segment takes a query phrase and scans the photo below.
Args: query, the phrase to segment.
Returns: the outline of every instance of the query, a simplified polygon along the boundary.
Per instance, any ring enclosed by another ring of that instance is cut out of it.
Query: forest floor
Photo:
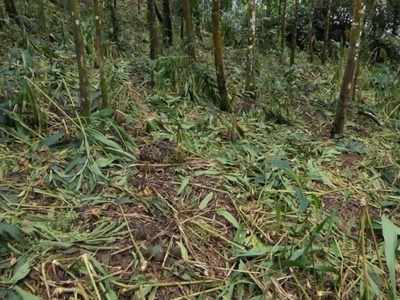
[[[124,57],[113,60],[113,101],[116,111],[96,111],[88,124],[76,116],[73,108],[65,109],[77,91],[72,51],[54,53],[56,61],[70,61],[72,65],[50,68],[45,57],[35,57],[34,66],[49,68],[47,80],[53,80],[53,86],[48,85],[39,71],[35,82],[26,74],[19,74],[40,101],[47,104],[48,130],[32,128],[20,117],[13,115],[14,126],[0,126],[0,219],[21,229],[22,237],[1,223],[0,234],[6,232],[18,240],[8,243],[8,252],[0,252],[0,288],[2,295],[34,299],[27,292],[44,299],[354,299],[367,292],[372,297],[387,298],[389,287],[381,223],[383,214],[399,225],[399,202],[398,161],[400,136],[397,128],[385,119],[374,120],[359,109],[374,98],[375,90],[364,90],[361,101],[352,107],[345,138],[331,139],[329,134],[339,82],[335,64],[324,67],[309,64],[301,57],[296,67],[282,66],[272,54],[260,67],[260,76],[270,76],[265,79],[266,90],[260,95],[259,104],[242,95],[238,97],[234,116],[220,111],[207,101],[195,101],[159,86],[153,90],[142,84],[148,75],[140,76],[147,67],[141,58]],[[227,49],[229,82],[235,82],[241,75],[235,72],[237,52]],[[279,114],[265,111],[271,101],[277,101]],[[19,66],[31,54],[21,51],[22,59],[9,65]],[[178,74],[180,67],[171,67]]]

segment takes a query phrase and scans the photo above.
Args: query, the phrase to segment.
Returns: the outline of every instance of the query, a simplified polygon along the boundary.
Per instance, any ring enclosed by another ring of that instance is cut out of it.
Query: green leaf
[[[212,200],[214,194],[212,193],[214,192],[211,192],[200,202],[199,209],[205,209],[210,201]]]
[[[107,167],[112,164],[115,159],[113,158],[108,158],[102,157],[98,159],[95,162],[95,163],[99,168],[103,168]]]
[[[274,168],[285,171],[289,171],[291,170],[290,163],[288,160],[284,159],[272,159],[271,162],[271,167]]]
[[[112,289],[108,289],[105,294],[107,300],[118,300],[118,297],[116,293]]]
[[[22,232],[16,225],[10,224],[0,223],[0,240],[10,241],[9,240],[21,241],[23,237],[23,233]]]
[[[309,206],[310,202],[309,201],[301,190],[297,188],[295,188],[295,193],[294,195],[297,200],[299,203],[299,210],[301,213],[306,211]]]
[[[325,172],[324,172],[315,164],[313,160],[309,160],[307,163],[308,173],[312,180],[320,182],[328,186],[332,187],[334,186]]]
[[[20,296],[21,300],[41,300],[41,298],[37,297],[17,286],[14,289],[19,296]]]
[[[237,229],[240,227],[239,223],[233,215],[225,209],[223,209],[221,208],[216,211],[217,214],[223,217]]]
[[[16,283],[23,279],[30,273],[31,269],[31,261],[29,260],[23,260],[21,259],[17,264],[12,278],[11,279],[12,283]]]
[[[59,143],[64,137],[64,133],[62,132],[57,132],[57,133],[47,136],[41,143],[41,145],[46,145],[44,146],[50,147],[55,145]]]
[[[189,183],[190,178],[189,177],[185,177],[183,180],[177,193],[179,195],[185,190]]]
[[[389,271],[389,276],[393,297],[396,298],[396,252],[398,241],[398,236],[400,233],[400,228],[395,225],[384,215],[382,218],[382,228],[384,240],[384,248],[387,266]]]
[[[183,259],[184,260],[188,260],[189,258],[188,252],[186,248],[182,242],[177,242],[180,248],[181,256]]]
[[[93,129],[89,129],[91,130],[88,130],[88,136],[90,133],[90,137],[91,137],[96,140],[100,143],[111,147],[119,150],[122,150],[121,146],[115,142],[105,136],[99,132]]]

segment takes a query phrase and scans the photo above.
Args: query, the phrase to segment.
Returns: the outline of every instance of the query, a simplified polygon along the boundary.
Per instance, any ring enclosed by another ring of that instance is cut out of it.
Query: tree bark
[[[109,5],[108,7],[110,11],[111,17],[112,33],[111,38],[115,43],[116,44],[118,49],[120,49],[119,36],[119,25],[117,15],[117,0],[108,0]]]
[[[286,16],[287,4],[287,0],[281,0],[283,1],[282,5],[281,20],[281,60],[285,59],[284,58],[285,47],[286,31]]]
[[[156,14],[156,16],[160,24],[163,24],[163,17],[159,9],[158,10],[157,1],[154,1],[155,10]]]
[[[180,37],[183,42],[184,40],[184,27],[185,29],[184,18],[182,14],[180,17]]]
[[[80,11],[80,0],[70,0],[71,21],[73,28],[74,37],[76,54],[79,76],[80,103],[80,109],[83,116],[90,117],[90,105],[91,107],[89,96],[89,84],[88,75],[85,58],[85,48],[82,36],[81,28]]]
[[[150,59],[154,61],[158,57],[160,52],[159,37],[158,31],[156,25],[156,15],[155,11],[154,0],[147,0],[148,16],[148,23],[150,42]]]
[[[363,19],[365,12],[365,5],[362,0],[353,0],[353,14],[351,31],[350,46],[346,65],[343,77],[339,99],[337,103],[336,115],[331,132],[332,137],[343,135],[347,111],[350,99],[351,99],[355,76],[355,70],[359,60],[360,44],[363,26]]]
[[[192,16],[191,1],[192,0],[182,0],[182,10],[185,23],[185,39],[184,46],[185,44],[185,49],[192,63],[196,61],[196,54],[194,40],[194,33]]]
[[[325,21],[324,41],[324,42],[322,54],[321,58],[321,62],[324,64],[326,63],[327,53],[328,48],[329,44],[330,26],[331,15],[332,7],[332,0],[328,0],[328,9]]]
[[[39,8],[39,12],[40,28],[43,34],[47,32],[46,11],[44,3],[44,0],[38,0]]]
[[[164,43],[166,48],[171,47],[173,44],[173,33],[172,22],[170,6],[169,0],[163,0],[162,4],[163,10],[163,24],[164,32]]]
[[[248,4],[248,14],[249,22],[248,31],[249,29],[248,38],[247,60],[246,85],[246,90],[251,93],[251,94],[255,99],[255,80],[256,50],[256,0],[250,0]]]
[[[294,21],[292,33],[291,47],[290,64],[290,65],[294,65],[295,61],[296,50],[297,44],[297,34],[298,16],[298,1],[300,0],[295,0],[294,7]]]
[[[312,63],[314,59],[315,35],[314,24],[313,24],[315,1],[317,0],[310,0],[309,16],[309,26],[308,45],[308,49],[310,62]]]
[[[104,47],[102,39],[103,27],[103,0],[93,0],[95,17],[95,25],[96,29],[95,40],[96,58],[99,69],[100,77],[100,86],[102,97],[102,108],[108,108],[108,92],[105,75],[104,62]]]
[[[226,86],[224,71],[223,50],[223,42],[220,30],[220,24],[221,4],[220,0],[212,0],[212,23],[213,29],[212,29],[214,52],[215,66],[216,70],[217,84],[220,97],[220,108],[225,111],[231,111],[231,103]]]
[[[279,15],[281,22],[282,20],[282,8],[283,0],[277,0],[278,4],[277,2],[278,8],[277,6],[278,12],[278,17]],[[280,27],[280,30],[277,31],[277,48],[279,48],[279,46],[281,43],[281,39],[282,31]],[[281,27],[281,24],[280,25]]]

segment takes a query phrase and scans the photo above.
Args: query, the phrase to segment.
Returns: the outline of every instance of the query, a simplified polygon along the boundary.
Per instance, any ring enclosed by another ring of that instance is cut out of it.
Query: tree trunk
[[[111,37],[112,41],[114,41],[117,46],[118,49],[120,49],[119,38],[119,25],[117,15],[117,0],[108,0],[109,5],[108,7],[110,11],[111,17],[112,33]]]
[[[4,4],[6,12],[9,18],[14,20],[19,26],[21,26],[21,22],[19,18],[18,19],[18,14],[14,0],[4,0]]]
[[[185,46],[185,50],[187,53],[189,57],[192,62],[196,61],[196,56],[194,40],[194,33],[192,17],[191,0],[182,0],[182,10],[185,23],[185,40],[184,44]]]
[[[286,16],[287,4],[287,0],[282,0],[283,2],[282,6],[281,19],[281,59],[283,62],[285,49],[286,30]]]
[[[103,23],[103,0],[93,0],[95,17],[95,25],[96,29],[95,42],[96,56],[97,64],[99,68],[100,78],[100,86],[102,97],[102,108],[108,108],[108,93],[105,75],[104,62],[104,46],[102,41]]]
[[[281,20],[282,18],[282,8],[283,0],[277,0],[278,4],[278,16],[279,16]],[[282,30],[278,30],[277,33],[278,36],[277,41],[277,49],[281,43],[281,40]]]
[[[220,98],[220,108],[225,111],[231,111],[231,103],[226,86],[224,71],[223,50],[223,42],[220,30],[220,26],[221,0],[212,0],[212,30],[214,51],[215,65],[216,70],[217,84],[219,92]]]
[[[348,105],[352,95],[352,91],[354,83],[356,67],[358,63],[359,57],[361,34],[362,36],[363,19],[365,11],[365,6],[362,0],[353,0],[353,14],[351,31],[350,46],[348,56],[341,87],[339,99],[337,103],[336,115],[331,132],[332,137],[343,135]]]
[[[308,49],[310,62],[312,63],[314,59],[315,35],[313,20],[314,16],[314,9],[315,5],[314,1],[317,1],[315,0],[310,0],[309,17],[309,26],[308,45]]]
[[[324,65],[326,62],[328,46],[329,46],[330,25],[331,18],[332,4],[332,0],[328,0],[328,9],[325,20],[324,42],[321,60]]]
[[[184,23],[184,19],[183,15],[181,15],[180,20],[180,37],[183,42],[184,38],[184,29],[185,25]]]
[[[172,22],[170,6],[169,0],[163,0],[162,4],[163,10],[163,20],[164,26],[163,24],[164,32],[164,43],[166,48],[171,47],[173,44],[173,33]]]
[[[39,8],[39,14],[40,28],[42,32],[42,33],[46,33],[47,31],[46,13],[46,9],[44,4],[44,0],[38,0]]]
[[[155,9],[154,0],[147,0],[148,16],[148,23],[150,42],[150,59],[153,60],[157,59],[159,55],[160,51],[159,38],[158,31],[156,25],[156,16]]]
[[[156,16],[160,24],[163,24],[163,17],[159,9],[158,10],[157,1],[154,1],[155,10],[156,14]]]
[[[81,28],[80,11],[80,0],[70,0],[71,20],[73,27],[76,55],[79,74],[79,80],[80,100],[81,112],[83,116],[90,117],[90,109],[89,88],[89,84],[88,75],[85,58],[85,48],[82,36]]]
[[[247,60],[246,89],[255,99],[255,80],[256,50],[256,0],[250,0],[248,4],[249,29],[248,38]]]
[[[290,65],[294,65],[295,61],[296,50],[297,42],[297,34],[298,16],[298,1],[300,0],[295,0],[294,7],[294,21],[292,33],[291,47],[290,64]]]

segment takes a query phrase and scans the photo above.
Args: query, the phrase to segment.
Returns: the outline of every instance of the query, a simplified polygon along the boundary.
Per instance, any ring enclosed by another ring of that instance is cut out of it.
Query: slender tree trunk
[[[314,15],[314,9],[315,5],[314,1],[317,1],[315,0],[310,0],[309,17],[309,26],[308,45],[308,49],[310,62],[312,63],[314,59],[314,49],[315,37],[315,33],[313,21]]]
[[[63,0],[61,1],[63,12],[63,18],[61,18],[62,25],[63,39],[64,46],[67,41],[67,37],[69,33],[68,28],[68,23],[65,19],[69,20],[68,19],[69,9],[69,0]]]
[[[246,89],[255,98],[255,76],[256,54],[256,0],[250,0],[248,4],[249,29],[248,38],[247,60]]]
[[[163,17],[159,9],[158,8],[157,1],[154,1],[155,10],[156,14],[156,16],[160,24],[163,24]]]
[[[184,27],[185,29],[184,19],[183,15],[181,15],[180,20],[180,37],[183,42],[184,40]]]
[[[120,49],[119,36],[119,26],[117,14],[117,0],[108,0],[108,9],[109,7],[111,17],[112,33],[111,37],[112,41],[114,41],[117,46],[118,49]]]
[[[282,21],[282,8],[283,0],[277,0],[278,2],[278,15]],[[281,43],[282,35],[282,31],[280,28],[277,33],[278,37],[277,42],[277,49]]]
[[[196,62],[196,56],[194,40],[194,33],[192,16],[191,1],[192,0],[182,0],[182,7],[183,15],[185,23],[185,50],[187,53],[192,62]]]
[[[40,28],[42,32],[42,33],[46,33],[47,31],[46,12],[46,8],[44,4],[44,0],[38,0],[39,12]]]
[[[358,96],[359,96],[357,92],[358,79],[360,74],[360,61],[359,59],[355,67],[355,69],[354,82],[352,92],[351,101],[355,102],[356,101]]]
[[[201,42],[203,42],[202,27],[202,19],[201,12],[197,17],[196,19],[195,17],[195,27],[196,35]]]
[[[107,109],[108,105],[108,92],[106,80],[105,76],[104,55],[104,47],[102,39],[103,27],[103,0],[93,0],[95,17],[95,23],[96,31],[95,42],[96,54],[97,64],[99,68],[100,78],[100,86],[102,97],[102,107]]]
[[[163,10],[163,20],[164,26],[163,24],[164,32],[164,42],[166,48],[171,47],[173,44],[173,33],[172,22],[170,6],[169,0],[163,0],[162,4]]]
[[[292,33],[291,47],[290,64],[290,65],[294,65],[295,61],[296,50],[297,42],[297,34],[298,16],[298,1],[300,0],[295,0],[294,7],[294,21]]]
[[[214,53],[216,73],[218,90],[219,90],[220,100],[220,108],[225,111],[231,111],[231,103],[226,86],[224,71],[223,51],[224,51],[222,38],[220,28],[221,0],[212,0],[212,24],[213,28],[212,32],[213,38]]]
[[[147,0],[148,16],[148,23],[150,42],[150,59],[154,61],[158,57],[160,52],[159,37],[158,31],[156,25],[156,15],[155,11],[154,0]]]
[[[71,22],[73,26],[74,37],[77,62],[79,74],[80,103],[81,107],[81,111],[82,115],[88,117],[90,114],[90,105],[91,107],[89,96],[89,84],[88,75],[85,58],[85,48],[82,36],[81,28],[80,9],[80,0],[70,0]]]
[[[282,4],[281,23],[281,59],[283,62],[285,49],[286,31],[286,16],[287,4],[287,0],[281,0],[283,1]]]
[[[325,20],[324,42],[321,60],[324,65],[326,63],[327,53],[327,52],[329,45],[330,25],[331,21],[332,1],[333,0],[328,0],[328,9]]]
[[[18,13],[14,0],[4,0],[4,4],[6,12],[9,18],[14,20],[19,26],[21,26],[21,22],[19,18],[18,17]]]
[[[352,91],[354,83],[356,67],[359,59],[360,43],[363,26],[363,19],[365,12],[365,6],[362,0],[353,0],[353,14],[351,31],[350,46],[348,56],[341,87],[339,99],[337,103],[336,115],[331,132],[332,137],[343,135],[348,105],[352,95]]]

